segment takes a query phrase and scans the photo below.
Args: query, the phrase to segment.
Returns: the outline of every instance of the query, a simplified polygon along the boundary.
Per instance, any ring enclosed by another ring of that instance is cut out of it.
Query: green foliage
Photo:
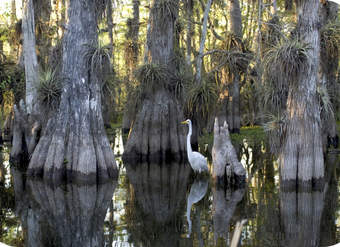
[[[327,86],[323,84],[319,84],[317,87],[317,92],[319,97],[319,101],[321,106],[321,110],[326,113],[325,116],[333,115],[333,105],[331,101],[331,98],[328,92]]]
[[[110,54],[110,50],[109,46],[103,46],[100,42],[96,45],[86,45],[85,59],[86,59],[89,68],[91,72],[91,73],[95,74],[103,80],[105,79],[105,77],[109,75],[112,70],[111,69]]]
[[[265,76],[267,80],[275,82],[279,82],[283,80],[292,82],[296,81],[302,71],[306,71],[306,69],[309,65],[309,59],[311,59],[308,54],[310,47],[308,44],[302,43],[297,40],[283,40],[276,45],[275,45],[266,52],[264,59],[264,68]]]
[[[216,106],[218,97],[218,89],[217,84],[208,80],[202,80],[201,84],[193,82],[188,89],[187,100],[186,107],[187,105],[187,111],[191,117],[195,116],[199,116],[203,119],[208,119],[210,115],[214,112],[212,110]]]
[[[218,71],[223,68],[225,68],[229,78],[235,73],[246,73],[250,62],[253,58],[252,54],[238,37],[232,34],[228,34],[226,39],[221,47],[221,50],[217,50],[213,53],[212,60],[214,64],[217,64],[212,71]]]
[[[252,146],[258,143],[266,143],[266,135],[262,127],[260,126],[253,126],[249,127],[241,127],[240,132],[239,134],[235,133],[230,134],[231,140],[233,145],[239,147],[239,146],[243,146],[243,142],[246,140],[248,144]],[[213,140],[214,138],[213,133],[204,133],[203,135],[198,138],[199,146],[202,147],[207,144],[210,151],[210,153],[213,146]]]
[[[340,41],[340,21],[335,21],[329,23],[322,28],[320,34],[321,32],[321,45],[322,49],[321,50],[327,54],[324,54],[328,57],[337,57],[339,53]]]
[[[270,112],[277,112],[282,110],[285,106],[288,94],[289,83],[296,83],[301,72],[301,71],[305,71],[309,63],[309,54],[308,56],[309,45],[300,42],[296,40],[289,40],[283,41],[283,40],[266,51],[263,61],[264,75],[264,79],[262,89],[263,103],[267,108],[271,108]]]
[[[269,114],[265,117],[266,119],[264,125],[263,123],[263,128],[269,138],[270,148],[273,153],[278,153],[280,149],[281,145],[284,141],[284,135],[286,128],[287,122],[285,113],[281,114],[279,113],[275,115],[273,114]]]
[[[284,35],[282,32],[282,23],[280,22],[280,18],[277,16],[275,16],[262,26],[261,35],[261,40],[262,50],[265,51],[273,45],[278,43]]]
[[[6,105],[10,109],[14,103],[18,103],[20,99],[24,98],[25,92],[25,84],[24,71],[19,67],[13,63],[6,63],[0,64],[0,104]]]
[[[39,81],[37,87],[37,91],[39,99],[43,104],[45,104],[51,108],[55,109],[58,105],[60,98],[62,90],[62,85],[61,81],[58,77],[56,71],[55,71],[51,69],[47,69],[44,71],[40,72],[39,77]]]
[[[145,64],[139,67],[135,72],[135,76],[139,82],[140,84],[140,92],[144,94],[151,94],[157,90],[163,88],[167,89],[171,89],[172,81],[172,77],[168,69],[165,65],[163,65],[152,63],[148,63],[150,64]]]

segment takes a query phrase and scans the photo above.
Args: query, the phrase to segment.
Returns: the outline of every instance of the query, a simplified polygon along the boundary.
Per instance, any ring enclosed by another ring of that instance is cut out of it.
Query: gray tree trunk
[[[39,122],[34,119],[31,115],[27,113],[26,108],[22,100],[21,99],[19,106],[14,105],[14,109],[13,134],[12,146],[10,156],[10,160],[12,164],[19,165],[24,167],[27,166],[28,161],[30,156],[33,152],[36,145],[38,141],[38,137],[40,130],[40,126]]]
[[[215,118],[214,129],[214,142],[212,150],[213,166],[213,176],[215,180],[219,183],[226,178],[226,179],[229,184],[233,184],[241,182],[245,180],[246,173],[245,169],[238,159],[237,154],[231,142],[231,141],[228,129],[228,125],[224,121],[224,125],[220,127],[217,118]]]
[[[206,5],[205,7],[203,19],[203,25],[201,35],[199,53],[197,58],[196,69],[196,73],[195,78],[197,83],[201,83],[201,73],[203,61],[203,52],[206,38],[207,32],[207,24],[210,10],[212,2],[212,0],[208,0]]]
[[[192,41],[191,37],[193,36],[193,27],[192,23],[193,19],[193,7],[194,3],[193,0],[186,0],[187,25],[186,45],[187,51],[186,59],[189,66],[191,66],[191,61],[192,45]]]
[[[336,86],[337,82],[337,76],[339,56],[339,49],[329,49],[329,47],[326,47],[327,43],[321,39],[321,58],[320,66],[320,79],[321,85],[319,85],[328,91],[330,97],[331,105],[334,106],[334,99],[340,96]],[[336,149],[338,147],[339,137],[337,131],[336,119],[332,110],[323,110],[321,114],[322,126],[323,146],[328,147],[332,146]],[[321,5],[321,22],[323,26],[327,25],[328,23],[335,22],[338,16],[338,4],[331,2],[327,2]],[[333,106],[334,112],[336,110]]]
[[[306,68],[301,70],[297,81],[290,85],[287,103],[287,115],[286,132],[285,137],[280,155],[280,172],[282,184],[295,188],[298,180],[300,186],[312,187],[312,182],[321,182],[324,176],[324,165],[322,145],[320,109],[316,91],[318,78],[320,55],[319,14],[318,10],[320,5],[319,0],[303,0],[297,5],[298,21],[298,37],[300,41],[309,44],[310,48],[307,52],[310,59]]]
[[[28,176],[41,176],[46,180],[52,182],[58,182],[61,180],[80,182],[91,182],[104,181],[117,176],[117,168],[114,155],[105,132],[101,109],[101,81],[97,74],[90,67],[85,55],[88,51],[88,46],[96,46],[98,37],[97,30],[96,2],[93,0],[85,2],[81,0],[71,0],[68,10],[68,17],[69,21],[65,34],[63,46],[63,55],[62,76],[65,78],[58,112],[55,117],[51,118],[48,122],[43,134],[33,154],[29,165],[28,172]]]
[[[24,0],[24,12],[22,21],[23,43],[24,63],[25,67],[26,89],[26,105],[28,114],[34,114],[37,110],[37,88],[36,86],[38,82],[38,64],[36,50],[35,27],[34,13],[33,0]]]
[[[180,122],[184,119],[182,110],[177,100],[171,92],[163,87],[157,88],[153,94],[146,95],[144,100],[133,124],[131,132],[126,144],[125,151],[123,157],[125,159],[146,159],[157,160],[166,158],[175,159],[180,159],[185,156],[185,141],[184,128],[180,127]],[[155,0],[150,13],[150,28],[147,39],[148,53],[148,57],[149,63],[157,64],[161,66],[166,66],[169,73],[174,73],[176,67],[174,63],[174,48],[175,38],[174,34],[175,22],[178,12],[178,0],[168,1]],[[160,10],[159,4],[172,4],[172,11],[166,11],[164,16]]]
[[[241,125],[240,110],[240,76],[238,72],[233,73],[233,79],[231,89],[230,91],[232,96],[228,98],[231,105],[231,112],[227,113],[232,116],[231,119],[232,122],[228,122],[232,125],[230,129],[232,133],[239,133]],[[229,12],[231,28],[230,32],[238,38],[241,43],[242,39],[242,22],[240,6],[239,0],[230,0],[229,8]]]
[[[26,165],[29,157],[32,153],[36,145],[38,133],[40,130],[40,124],[38,120],[39,116],[39,105],[37,93],[38,77],[38,64],[36,51],[35,28],[35,22],[33,0],[24,0],[24,12],[22,21],[23,43],[23,50],[25,71],[26,87],[26,105],[22,101],[20,105],[14,106],[13,139],[10,159],[13,164],[20,165]]]

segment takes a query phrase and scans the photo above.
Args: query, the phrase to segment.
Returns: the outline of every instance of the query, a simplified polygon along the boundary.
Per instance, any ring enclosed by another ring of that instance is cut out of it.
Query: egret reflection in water
[[[188,237],[190,237],[192,229],[192,222],[190,217],[191,213],[191,209],[193,205],[193,204],[197,203],[206,195],[208,187],[208,180],[206,177],[202,177],[202,178],[197,177],[194,182],[191,186],[189,195],[187,199],[187,213],[186,213],[188,225]]]

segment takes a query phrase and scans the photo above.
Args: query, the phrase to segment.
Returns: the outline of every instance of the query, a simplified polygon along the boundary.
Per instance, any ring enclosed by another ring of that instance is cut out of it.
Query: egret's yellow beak
[[[185,121],[182,121],[181,124],[187,124],[189,122]]]

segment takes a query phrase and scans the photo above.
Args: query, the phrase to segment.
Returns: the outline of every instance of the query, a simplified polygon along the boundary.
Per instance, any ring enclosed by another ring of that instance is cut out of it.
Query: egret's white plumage
[[[186,119],[188,120],[181,122],[184,124],[188,124],[189,128],[189,131],[187,137],[187,153],[189,162],[193,170],[200,173],[204,171],[208,171],[207,161],[205,157],[201,154],[198,152],[194,152],[192,151],[191,142],[192,128],[192,124],[190,119]]]
[[[338,4],[339,6],[340,4],[340,0],[328,0],[330,1]]]

